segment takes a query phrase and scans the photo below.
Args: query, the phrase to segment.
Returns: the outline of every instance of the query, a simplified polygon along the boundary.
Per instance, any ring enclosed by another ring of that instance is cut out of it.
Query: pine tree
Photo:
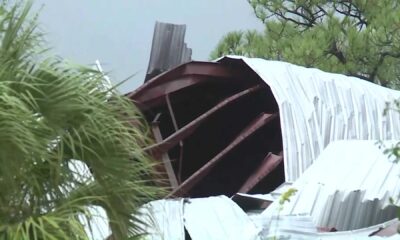
[[[256,17],[265,24],[265,32],[250,31],[244,32],[238,31],[227,34],[212,53],[210,58],[214,58],[229,54],[235,54],[253,57],[285,61],[309,67],[315,67],[326,71],[340,73],[357,77],[389,87],[398,87],[400,78],[400,2],[396,0],[330,0],[248,0],[254,10]]]

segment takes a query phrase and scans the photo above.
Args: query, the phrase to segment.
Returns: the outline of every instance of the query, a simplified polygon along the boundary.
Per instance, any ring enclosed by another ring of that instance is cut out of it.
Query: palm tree
[[[30,3],[18,4],[2,0],[0,4],[0,240],[92,239],[95,231],[97,212],[105,212],[114,239],[126,239],[137,236],[141,231],[139,217],[135,214],[139,206],[159,195],[160,191],[150,180],[154,164],[141,149],[150,141],[146,138],[148,131],[138,111],[130,101],[121,96],[113,89],[103,90],[103,74],[89,68],[66,63],[59,59],[48,57],[48,52],[43,50],[44,43],[41,35],[36,29],[36,20],[30,16]]]

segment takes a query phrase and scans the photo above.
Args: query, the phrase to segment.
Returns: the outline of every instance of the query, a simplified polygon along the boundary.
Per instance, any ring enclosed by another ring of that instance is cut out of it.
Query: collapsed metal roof
[[[397,207],[389,204],[388,197],[398,194],[400,180],[398,176],[400,165],[391,162],[387,158],[373,141],[338,141],[330,144],[318,158],[316,163],[311,166],[292,186],[285,186],[267,195],[241,195],[247,198],[248,204],[255,199],[262,201],[274,201],[264,211],[261,205],[246,210],[243,206],[244,199],[240,200],[234,197],[230,199],[225,196],[210,197],[206,198],[161,200],[150,203],[143,210],[151,215],[152,221],[148,229],[150,234],[147,239],[191,239],[195,240],[210,239],[238,239],[256,240],[267,239],[324,240],[333,239],[337,240],[360,239],[381,239],[381,237],[390,237],[390,239],[398,239],[397,230],[399,223],[396,217]],[[290,198],[290,203],[280,204],[281,195],[288,187],[298,189],[297,193]],[[144,219],[147,223],[150,219]]]
[[[299,179],[291,186],[299,190],[296,194],[280,213],[288,215],[309,214],[317,226],[331,227],[341,231],[358,229],[381,223],[397,216],[397,206],[391,205],[389,199],[398,196],[400,188],[400,165],[388,159],[387,155],[383,154],[383,150],[373,141],[348,140],[333,142],[322,152],[315,163],[309,167]],[[385,142],[386,147],[392,147],[396,142]]]
[[[163,163],[163,168],[172,190],[171,196],[204,197],[223,194],[232,197],[236,192],[251,193],[271,193],[265,196],[237,195],[232,199],[242,206],[268,206],[262,214],[245,213],[227,197],[196,199],[160,200],[157,204],[160,214],[156,220],[165,223],[171,221],[170,212],[178,221],[173,225],[163,225],[160,237],[174,236],[174,239],[185,239],[185,228],[192,239],[257,239],[274,236],[290,236],[294,239],[360,239],[389,232],[393,239],[398,222],[390,219],[395,217],[394,207],[387,206],[389,197],[396,195],[400,185],[398,175],[399,165],[391,164],[374,143],[378,140],[400,140],[400,119],[397,111],[389,111],[387,115],[383,115],[386,104],[400,97],[400,93],[356,78],[301,67],[286,63],[232,56],[223,58],[215,62],[193,62],[185,64],[154,78],[129,95],[137,104],[151,125],[157,143],[146,149]],[[278,212],[279,196],[284,189],[272,190],[284,182],[294,182],[293,187],[299,190],[290,203]],[[327,230],[340,230],[335,233],[322,233]],[[225,216],[236,219],[225,221]],[[350,141],[351,139],[372,141]]]
[[[239,58],[224,58],[220,62],[241,61],[255,71],[270,87],[279,107],[281,123],[286,181],[292,182],[298,178],[315,160],[331,141],[352,139],[365,140],[400,140],[400,118],[397,111],[389,111],[386,117],[382,114],[387,104],[400,97],[400,92],[390,89],[353,77],[330,73],[282,62],[259,59]]]
[[[387,116],[382,115],[387,103],[400,96],[399,92],[392,90],[352,77],[324,72],[317,69],[310,69],[282,62],[231,56],[220,59],[216,62],[191,62],[180,66],[150,80],[128,96],[140,107],[151,126],[157,144],[146,149],[164,164],[163,170],[173,191],[171,195],[199,197],[223,194],[230,196],[237,192],[268,193],[284,181],[293,182],[310,166],[329,143],[335,140],[355,139],[374,140],[400,139],[400,119],[397,112],[389,111]]]

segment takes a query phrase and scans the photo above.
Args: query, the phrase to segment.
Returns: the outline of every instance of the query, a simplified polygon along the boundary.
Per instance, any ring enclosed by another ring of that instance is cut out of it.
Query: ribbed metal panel
[[[184,42],[186,29],[186,25],[181,25],[168,23],[156,22],[154,32],[151,53],[146,77],[146,81],[159,74],[163,72],[171,69],[179,65],[190,61],[191,59],[192,50],[188,48],[186,43]]]
[[[186,240],[184,231],[186,230],[192,240],[220,240],[224,239],[237,240],[259,240],[259,233],[260,231],[241,208],[231,200],[225,196],[218,196],[206,198],[170,200],[172,199],[154,201],[142,207],[140,218],[145,224],[144,228],[146,235],[143,239],[150,240]]]
[[[183,217],[184,213],[184,199],[177,199],[175,200],[161,200],[153,201],[141,207],[139,211],[138,218],[143,224],[141,228],[145,237],[142,238],[145,240],[164,240],[168,239],[181,240],[185,240],[184,219]]]
[[[389,239],[398,239],[398,234],[390,238],[385,238],[377,237],[371,238],[368,236],[379,230],[398,223],[398,219],[395,219],[365,228],[350,231],[328,232],[320,232],[313,221],[312,217],[306,214],[298,215],[283,215],[268,217],[262,214],[252,214],[246,215],[235,203],[225,196],[219,196],[215,197],[180,200],[162,200],[151,202],[142,208],[140,219],[146,223],[145,229],[148,234],[143,238],[147,240],[155,240],[172,239],[181,240],[185,239],[184,228],[193,240],[201,240],[205,239],[210,240],[230,239],[251,240],[273,239],[308,240],[334,240]]]
[[[313,227],[313,224],[308,216],[296,215],[292,215],[290,216],[281,216],[270,219],[270,225],[261,234],[263,239],[279,239],[302,240],[379,240],[377,239],[392,240],[399,239],[399,235],[395,234],[390,237],[380,237],[376,236],[372,237],[370,235],[382,228],[385,228],[393,224],[398,224],[398,220],[394,219],[383,223],[360,229],[351,231],[329,232],[318,232],[317,228]]]
[[[215,197],[192,199],[188,200],[184,207],[184,212],[185,226],[192,240],[220,240],[224,239],[235,240],[259,240],[259,231],[244,211],[230,199],[225,196],[217,196]]]
[[[332,227],[342,231],[362,228],[381,223],[396,217],[396,207],[389,205],[389,198],[398,196],[400,186],[400,165],[392,162],[383,153],[373,141],[340,141],[332,143],[323,151],[316,161],[291,187],[299,190],[284,207],[280,214],[287,215],[309,214],[317,227]],[[263,216],[276,214],[268,214],[269,208]],[[385,143],[389,145],[394,142]]]
[[[293,182],[313,163],[327,145],[334,140],[352,139],[367,140],[383,140],[400,139],[400,118],[398,112],[390,111],[386,117],[382,116],[386,102],[390,102],[400,97],[399,92],[359,79],[338,74],[327,73],[317,69],[306,68],[283,62],[231,56],[218,60],[223,63],[242,60],[260,76],[271,88],[273,94],[279,106],[283,143],[285,173],[286,181]]]

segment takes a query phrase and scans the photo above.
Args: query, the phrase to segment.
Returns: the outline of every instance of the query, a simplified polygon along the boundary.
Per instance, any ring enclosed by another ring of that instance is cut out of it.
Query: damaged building
[[[253,59],[227,57],[215,62],[192,62],[181,65],[148,81],[136,90],[128,95],[144,114],[151,126],[156,143],[147,150],[163,163],[174,196],[200,197],[223,194],[230,196],[237,192],[250,193],[268,193],[284,182],[293,182],[310,166],[325,147],[332,141],[349,139],[376,140],[399,139],[400,131],[396,126],[399,122],[397,113],[389,112],[387,116],[382,115],[387,103],[397,98],[399,93],[356,78],[322,72],[316,69],[308,69],[286,63]]]
[[[192,239],[266,239],[262,236],[299,234],[297,239],[338,239],[356,235],[359,228],[360,237],[373,237],[372,233],[398,223],[393,219],[396,215],[393,206],[389,206],[388,199],[399,191],[398,166],[388,161],[374,143],[378,140],[400,140],[400,119],[397,111],[389,111],[387,115],[383,115],[386,104],[400,97],[400,93],[353,77],[329,73],[281,62],[231,56],[222,58],[214,62],[191,62],[180,65],[147,81],[136,90],[128,94],[142,112],[151,127],[155,144],[145,149],[161,163],[159,169],[168,181],[171,200],[161,200],[162,210],[156,222],[164,239],[184,239],[186,230]],[[288,188],[295,188],[297,192],[290,203],[278,212],[279,198]],[[227,216],[236,216],[236,220],[211,224],[214,219],[220,219],[216,209]],[[246,237],[239,234],[228,236],[223,227],[230,228],[233,234],[237,230],[247,233]],[[176,224],[162,225],[167,220],[180,219]],[[228,202],[232,202],[233,207],[225,212],[221,206],[230,206]],[[338,231],[332,235],[320,233],[333,230]],[[197,202],[198,206],[191,209],[191,202]],[[361,143],[349,140],[370,140]],[[198,220],[193,219],[196,211]],[[191,198],[186,201],[179,197]],[[222,195],[233,198],[216,197]],[[200,220],[207,222],[201,226]],[[272,229],[276,225],[281,227]]]

